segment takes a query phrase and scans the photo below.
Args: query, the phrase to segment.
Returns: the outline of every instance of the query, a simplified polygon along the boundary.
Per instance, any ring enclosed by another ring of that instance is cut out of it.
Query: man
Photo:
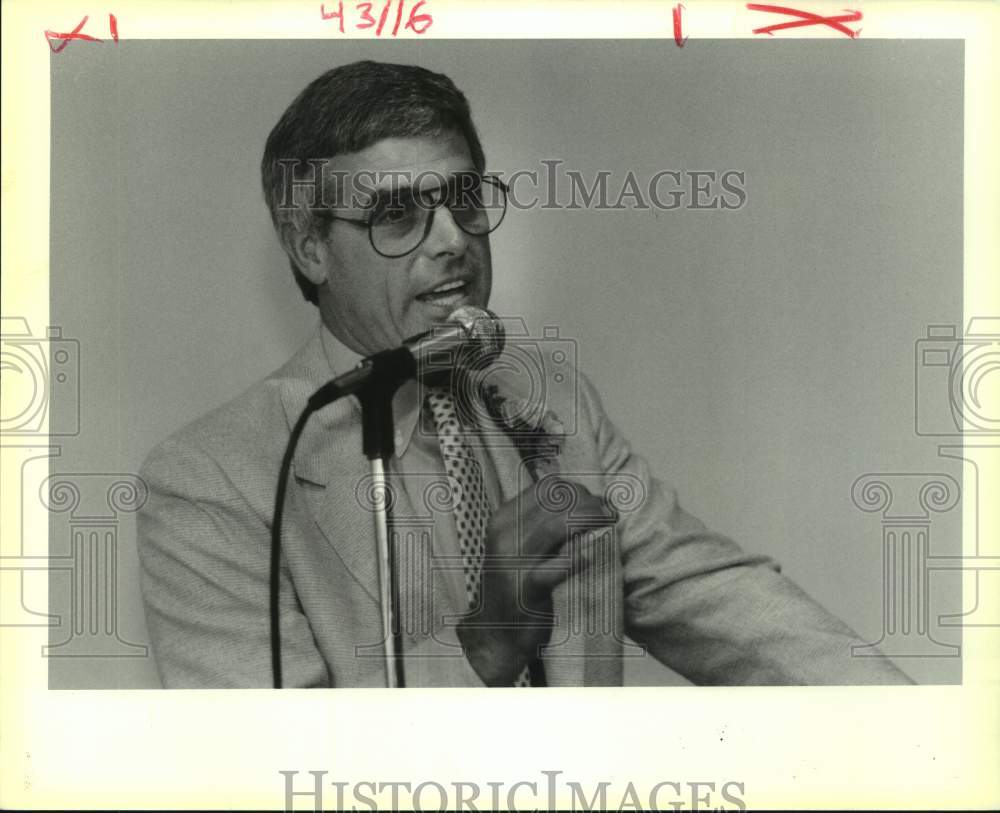
[[[764,557],[749,555],[681,510],[673,490],[657,481],[608,418],[585,376],[549,375],[540,404],[505,379],[500,358],[489,387],[467,388],[408,381],[393,398],[395,452],[388,464],[405,683],[410,686],[549,686],[621,684],[623,657],[643,653],[624,636],[697,684],[905,683],[909,680],[885,659],[850,657],[856,635],[803,594]],[[315,389],[364,358],[441,324],[460,305],[487,306],[492,280],[489,234],[505,213],[504,185],[484,175],[485,159],[465,98],[448,78],[416,67],[362,62],[331,70],[311,83],[290,106],[269,136],[262,163],[265,198],[297,282],[322,322],[314,336],[286,365],[230,403],[181,431],[152,451],[142,471],[151,493],[140,515],[140,553],[148,624],[162,680],[167,687],[260,687],[272,685],[269,609],[270,534],[279,466],[292,428]],[[385,686],[371,483],[361,447],[361,408],[353,396],[322,408],[306,426],[295,453],[282,526],[279,615],[284,686]]]

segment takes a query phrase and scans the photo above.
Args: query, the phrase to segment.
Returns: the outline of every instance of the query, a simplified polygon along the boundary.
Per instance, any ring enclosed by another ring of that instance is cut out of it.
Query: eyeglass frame
[[[444,205],[453,214],[453,209],[446,202],[448,195],[444,194],[439,201],[429,207],[429,213],[424,228],[424,233],[412,248],[403,253],[394,255],[386,254],[377,248],[374,241],[372,224],[374,213],[365,218],[354,218],[334,214],[325,208],[322,212],[322,218],[342,221],[360,227],[367,228],[370,245],[375,252],[386,259],[396,259],[409,255],[418,249],[426,239],[432,228],[435,212]],[[455,219],[455,223],[462,232],[470,236],[483,236],[493,233],[502,223],[507,213],[509,186],[498,177],[494,175],[484,175],[477,173],[468,172],[459,174],[476,175],[481,182],[489,183],[502,191],[504,205],[502,214],[494,226],[481,234],[471,233]],[[368,210],[373,210],[377,204],[372,204]],[[444,185],[439,187],[435,190],[445,189]]]

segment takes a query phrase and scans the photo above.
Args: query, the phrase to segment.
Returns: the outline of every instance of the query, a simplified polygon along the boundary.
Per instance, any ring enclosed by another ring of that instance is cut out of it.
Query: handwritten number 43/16
[[[420,0],[411,6],[405,24],[403,23],[405,0],[385,0],[377,18],[371,14],[375,4],[368,2],[356,3],[354,7],[360,20],[353,25],[358,30],[374,29],[375,36],[381,36],[388,20],[393,5],[395,5],[395,12],[392,16],[391,36],[397,36],[402,25],[403,30],[409,29],[420,36],[433,24],[433,17],[428,13],[419,11],[425,4],[425,0]],[[344,17],[344,3],[339,0],[335,10],[327,10],[325,4],[321,4],[320,11],[323,20],[337,20],[340,34],[345,32]]]

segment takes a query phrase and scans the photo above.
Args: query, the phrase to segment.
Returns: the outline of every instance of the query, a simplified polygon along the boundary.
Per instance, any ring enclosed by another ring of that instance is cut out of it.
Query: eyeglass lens
[[[372,246],[381,254],[392,257],[404,255],[415,249],[426,237],[434,211],[442,205],[448,208],[456,224],[467,234],[478,236],[492,232],[500,223],[506,211],[506,193],[502,183],[495,179],[471,174],[463,174],[451,178],[447,184],[429,189],[415,190],[411,188],[401,189],[376,204],[369,223]]]

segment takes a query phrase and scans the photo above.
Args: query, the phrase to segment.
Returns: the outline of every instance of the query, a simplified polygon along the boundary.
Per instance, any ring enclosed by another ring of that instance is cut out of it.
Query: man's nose
[[[445,204],[430,210],[429,215],[432,219],[430,230],[425,242],[426,249],[434,256],[444,253],[449,253],[457,255],[464,253],[468,244],[468,236],[457,224],[450,209]]]

